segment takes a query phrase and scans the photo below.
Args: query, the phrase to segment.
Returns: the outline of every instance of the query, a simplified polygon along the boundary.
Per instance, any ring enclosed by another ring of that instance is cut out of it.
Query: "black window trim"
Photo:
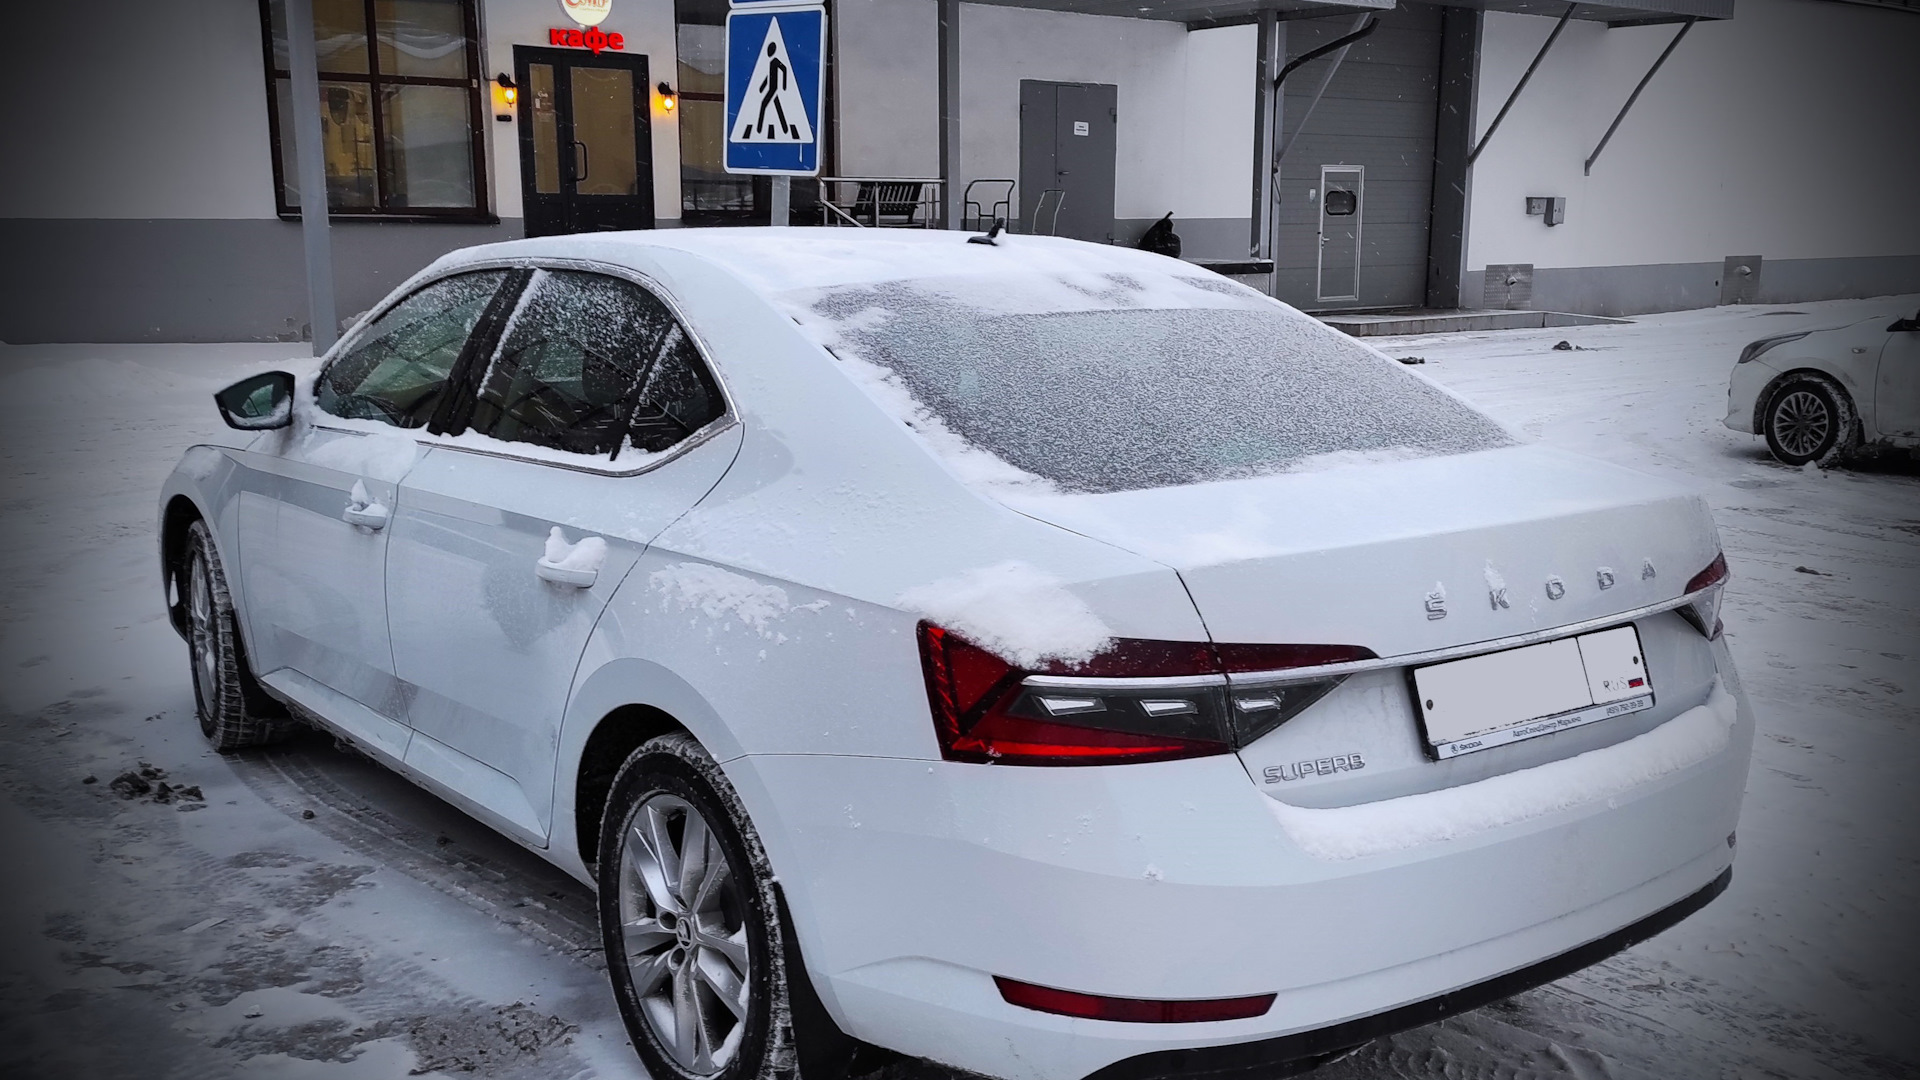
[[[674,295],[646,273],[625,266],[586,259],[560,258],[481,259],[451,267],[429,278],[420,278],[373,309],[327,354],[314,385],[336,361],[348,354],[384,314],[418,293],[452,277],[488,270],[571,270],[619,278],[644,289],[665,306],[705,366],[722,403],[720,415],[669,448],[623,468],[612,455],[592,455],[591,460],[605,459],[605,465],[588,464],[589,455],[573,455],[584,459],[577,463],[512,451],[514,443],[488,439],[500,449],[449,444],[425,429],[392,428],[411,435],[424,447],[532,463],[596,475],[624,477],[642,475],[663,466],[741,423],[720,365],[715,362],[711,350]],[[472,365],[488,363],[499,346],[506,319],[487,329],[485,337],[470,339],[449,375],[449,384],[485,375],[471,371]],[[366,429],[329,424],[314,402],[315,428],[365,435]],[[474,402],[470,398],[458,415],[449,417],[449,425],[465,433]],[[507,279],[523,290],[531,280],[531,274]]]
[[[500,218],[491,210],[488,171],[488,131],[484,122],[490,111],[478,22],[481,0],[462,0],[469,77],[465,80],[437,77],[386,75],[379,74],[375,0],[363,0],[368,34],[368,73],[320,73],[320,80],[356,82],[371,86],[379,84],[452,86],[467,89],[475,204],[471,207],[384,209],[380,207],[335,209],[329,205],[329,220],[498,225]],[[277,90],[282,71],[276,70],[271,0],[258,0],[276,213],[284,221],[301,221],[302,210],[286,201],[283,136]],[[376,189],[384,199],[380,163],[385,160],[384,127],[378,95],[373,94],[371,106],[376,162]]]

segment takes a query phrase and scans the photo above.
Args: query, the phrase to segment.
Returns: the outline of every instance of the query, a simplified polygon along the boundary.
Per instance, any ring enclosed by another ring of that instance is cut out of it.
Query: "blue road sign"
[[[770,4],[735,8],[728,14],[724,122],[725,170],[735,174],[818,175],[822,115],[826,18],[823,6],[780,7]]]

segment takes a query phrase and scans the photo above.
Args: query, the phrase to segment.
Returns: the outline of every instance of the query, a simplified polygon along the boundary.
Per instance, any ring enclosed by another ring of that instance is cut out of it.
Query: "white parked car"
[[[1171,1076],[1312,1061],[1563,976],[1676,923],[1726,887],[1753,729],[1717,620],[1726,564],[1703,500],[1660,480],[1517,440],[1455,397],[1376,352],[1240,285],[1160,255],[1037,236],[975,244],[959,233],[740,229],[579,236],[497,244],[449,254],[399,289],[329,353],[315,378],[260,374],[217,395],[243,442],[189,450],[162,494],[163,562],[173,623],[188,640],[203,730],[222,750],[270,741],[294,718],[330,729],[596,888],[614,993],[639,1055],[655,1078],[839,1076],[873,1047],[1019,1080]]]
[[[1730,376],[1726,426],[1737,431],[1763,435],[1773,456],[1784,464],[1828,466],[1861,449],[1920,447],[1920,313],[1910,319],[1887,311],[1846,325],[1785,333],[1753,341],[1744,347]]]

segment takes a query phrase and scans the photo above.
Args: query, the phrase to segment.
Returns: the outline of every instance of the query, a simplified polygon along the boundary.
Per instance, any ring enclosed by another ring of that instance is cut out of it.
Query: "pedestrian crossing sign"
[[[823,6],[754,5],[730,10],[726,25],[724,167],[731,174],[817,175],[819,171],[819,139],[824,91],[825,14]]]

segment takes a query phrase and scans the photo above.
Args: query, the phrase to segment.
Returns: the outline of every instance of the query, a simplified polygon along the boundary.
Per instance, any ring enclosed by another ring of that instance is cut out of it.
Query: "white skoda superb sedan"
[[[190,449],[162,492],[162,556],[172,621],[188,642],[202,730],[222,750],[264,743],[301,721],[332,731],[596,888],[615,1001],[648,1071],[660,1080],[848,1075],[895,1053],[1016,1080],[1105,1080],[1286,1070],[1560,977],[1675,924],[1726,887],[1753,729],[1717,619],[1726,565],[1703,501],[1660,480],[1520,441],[1455,397],[1366,347],[1234,282],[1157,255],[1041,237],[833,230],[683,230],[517,241],[449,254],[399,289],[307,374],[263,373],[216,395],[236,441]]]

